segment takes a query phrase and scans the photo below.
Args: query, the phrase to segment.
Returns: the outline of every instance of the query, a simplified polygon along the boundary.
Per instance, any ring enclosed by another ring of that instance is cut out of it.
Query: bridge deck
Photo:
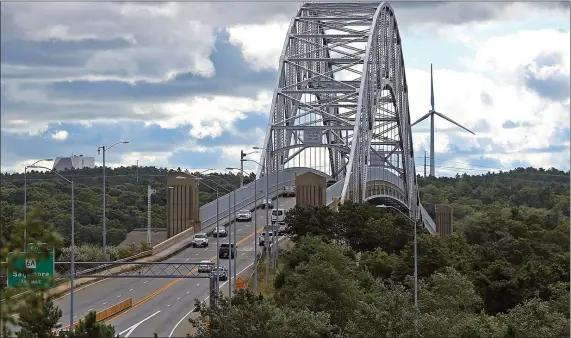
[[[266,184],[268,188],[268,196],[273,199],[277,196],[277,192],[286,186],[295,185],[295,177],[306,172],[312,172],[331,178],[322,172],[309,168],[287,168],[276,174],[269,174],[267,182],[266,177],[262,177],[228,194],[219,197],[218,201],[218,205],[216,200],[204,205],[200,209],[200,220],[202,224],[202,230],[206,230],[216,224],[216,211],[218,206],[219,216],[222,224],[235,220],[233,216],[234,200],[236,201],[236,211],[243,209],[253,209],[262,202],[266,195]],[[402,184],[395,174],[385,170],[381,173],[375,167],[374,170],[370,170],[372,180],[384,180],[402,186]],[[327,188],[326,195],[326,202],[328,206],[336,198],[340,196],[343,188],[344,178]],[[420,216],[424,225],[431,233],[435,234],[435,226],[433,221],[422,206]],[[257,196],[254,195],[257,190]],[[231,212],[228,216],[229,209]]]

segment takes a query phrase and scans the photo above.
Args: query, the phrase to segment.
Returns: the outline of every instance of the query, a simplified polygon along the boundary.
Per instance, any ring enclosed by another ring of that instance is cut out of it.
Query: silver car
[[[208,260],[204,260],[203,262],[202,260],[198,266],[198,272],[201,273],[209,273],[212,271],[213,265],[211,264],[212,262]]]
[[[251,221],[252,219],[252,215],[250,211],[246,210],[241,210],[237,213],[236,220],[239,221]]]

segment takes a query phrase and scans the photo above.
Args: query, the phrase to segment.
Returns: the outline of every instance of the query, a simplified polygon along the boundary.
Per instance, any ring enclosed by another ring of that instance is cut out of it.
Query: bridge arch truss
[[[401,206],[405,203],[408,214],[418,218],[420,214],[408,101],[408,92],[402,48],[402,43],[393,9],[388,3],[304,3],[290,23],[279,62],[277,86],[273,96],[261,164],[258,169],[258,174],[273,173],[287,168],[304,167],[316,169],[344,183],[339,200],[359,202],[377,199],[383,203],[393,200]]]

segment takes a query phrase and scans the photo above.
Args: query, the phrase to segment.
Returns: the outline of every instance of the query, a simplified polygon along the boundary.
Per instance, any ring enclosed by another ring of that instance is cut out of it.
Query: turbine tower
[[[443,114],[435,111],[434,97],[433,74],[432,63],[431,65],[431,110],[411,125],[411,127],[415,125],[429,117],[431,126],[430,131],[430,176],[435,176],[435,160],[434,153],[435,155],[434,146],[434,139],[435,135],[434,126],[434,115],[437,115],[442,118],[469,132],[474,135],[476,134]]]

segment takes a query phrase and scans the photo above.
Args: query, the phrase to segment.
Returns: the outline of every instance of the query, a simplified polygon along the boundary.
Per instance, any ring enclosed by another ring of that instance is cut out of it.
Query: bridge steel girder
[[[416,219],[421,217],[413,149],[407,85],[400,33],[393,9],[388,3],[304,3],[289,24],[279,62],[277,87],[274,91],[262,157],[257,175],[282,171],[291,160],[295,166],[295,157],[304,157],[303,166],[323,171],[343,184],[339,201],[363,202],[372,199],[370,186],[380,187],[378,180],[387,181],[387,187],[397,187],[402,191],[390,193],[407,205],[409,215]],[[321,150],[326,149],[319,161],[301,153],[304,149]],[[351,150],[347,155],[343,148]]]

